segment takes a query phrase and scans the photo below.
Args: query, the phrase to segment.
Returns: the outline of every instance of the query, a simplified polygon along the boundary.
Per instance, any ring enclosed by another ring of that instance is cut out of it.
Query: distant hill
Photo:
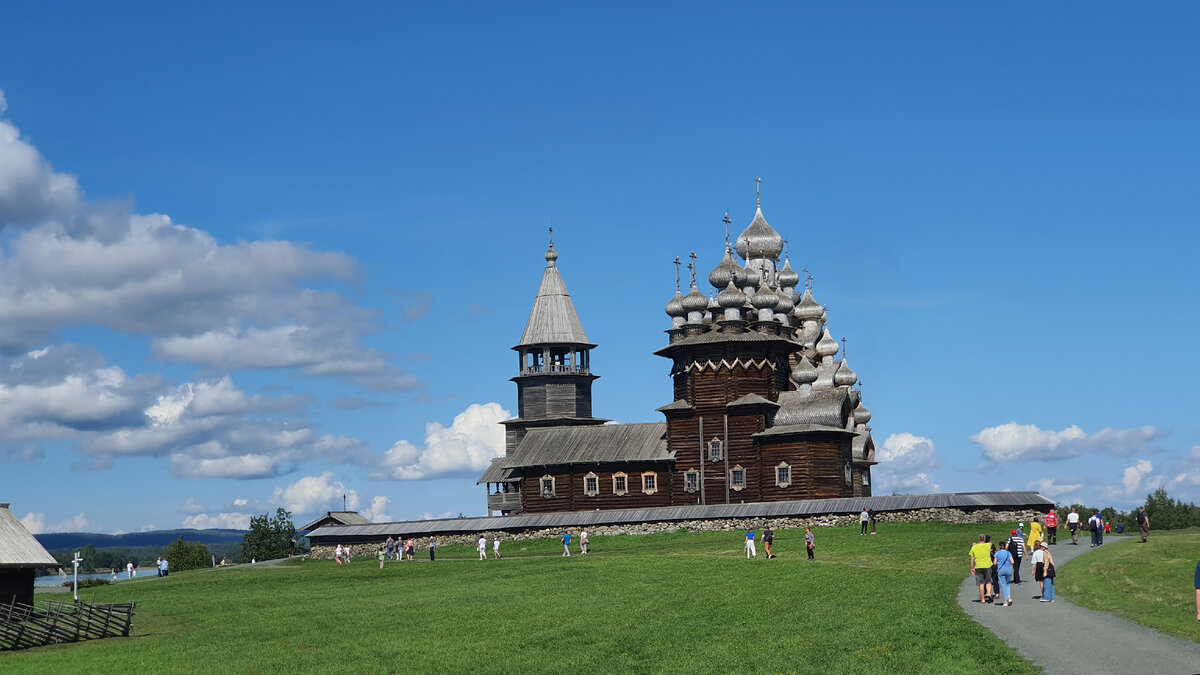
[[[229,529],[177,529],[173,530],[155,530],[114,535],[108,534],[77,532],[65,533],[47,533],[35,535],[36,539],[48,550],[72,548],[81,548],[89,544],[96,548],[164,546],[182,536],[187,541],[200,542],[208,545],[234,543],[241,543],[243,536],[249,531]]]

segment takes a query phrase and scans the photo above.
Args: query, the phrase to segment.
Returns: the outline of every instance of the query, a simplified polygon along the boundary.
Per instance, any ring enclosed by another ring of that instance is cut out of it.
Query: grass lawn
[[[238,568],[174,573],[168,579],[95,588],[95,602],[138,602],[134,636],[0,654],[0,672],[199,672],[562,672],[728,672],[732,671],[850,673],[943,672],[1033,673],[1038,670],[973,621],[956,604],[956,593],[967,572],[967,549],[980,527],[913,523],[882,527],[878,536],[859,537],[856,527],[816,530],[818,562],[805,562],[802,531],[776,532],[776,559],[745,560],[741,532],[592,537],[592,555],[564,558],[556,541],[505,542],[503,560],[479,562],[472,548],[439,548],[438,562],[391,563],[381,572],[375,559],[357,559],[344,568],[327,561],[299,561],[274,568]]]
[[[1194,572],[1200,557],[1200,527],[1174,531],[1152,531],[1146,544],[1134,541],[1115,546],[1104,546],[1065,565],[1063,575],[1056,579],[1056,589],[1078,605],[1115,614],[1149,627],[1155,628],[1182,638],[1200,642],[1200,623],[1196,619]]]

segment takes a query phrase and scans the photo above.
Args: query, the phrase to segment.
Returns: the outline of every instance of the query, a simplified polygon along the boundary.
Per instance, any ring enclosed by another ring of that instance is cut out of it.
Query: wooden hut
[[[0,503],[0,603],[11,603],[14,599],[19,603],[33,605],[35,570],[39,568],[50,568],[57,569],[62,567],[11,512],[8,503]]]
[[[370,520],[354,511],[329,511],[324,515],[302,527],[297,530],[299,532],[311,532],[326,526],[365,525],[373,523]]]

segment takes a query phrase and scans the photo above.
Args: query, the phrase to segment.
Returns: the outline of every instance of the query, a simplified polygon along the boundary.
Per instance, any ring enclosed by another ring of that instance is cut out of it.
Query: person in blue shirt
[[[1013,562],[1015,557],[1005,548],[999,548],[994,556],[994,563],[998,578],[1001,596],[1002,606],[1011,606],[1012,602],[1011,597],[1011,590],[1010,586],[1012,582],[1014,570]]]
[[[162,558],[159,564],[160,576],[165,577],[169,575],[169,563],[166,558]]]
[[[564,547],[563,557],[567,557],[571,556],[569,547],[571,538],[570,532],[565,532],[562,538],[562,542]]]
[[[745,549],[746,547],[747,558],[756,557],[755,538],[755,534],[752,527],[747,531]]]

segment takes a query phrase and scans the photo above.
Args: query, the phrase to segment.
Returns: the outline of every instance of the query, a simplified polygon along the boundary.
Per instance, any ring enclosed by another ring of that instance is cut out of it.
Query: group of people
[[[765,558],[772,559],[776,557],[773,551],[774,531],[768,526],[762,530],[762,539],[764,546]],[[748,559],[757,557],[757,551],[755,543],[756,537],[753,526],[746,531],[745,546],[745,551]],[[814,560],[815,538],[810,527],[805,527],[805,541],[808,561]]]
[[[1034,580],[1040,584],[1041,593],[1033,598],[1049,603],[1054,601],[1054,579],[1057,573],[1049,546],[1056,543],[1056,525],[1052,531],[1049,525],[1044,533],[1040,521],[1036,518],[1030,525],[1028,544],[1024,534],[1024,523],[1018,523],[1018,529],[1012,530],[1009,538],[997,546],[989,534],[981,534],[969,550],[970,572],[979,587],[979,603],[997,603],[1002,606],[1012,606],[1012,585],[1023,583],[1020,577],[1021,564],[1027,556],[1033,571]],[[1053,539],[1049,543],[1044,537]]]
[[[166,557],[159,557],[156,561],[157,568],[159,577],[167,577],[169,574],[169,563]]]
[[[384,546],[385,555],[386,559],[400,561],[406,558],[410,561],[414,560],[415,546],[415,540],[411,538],[405,540],[399,537],[394,538],[389,535]],[[431,551],[434,549],[431,537]]]
[[[589,540],[587,530],[581,530],[579,538],[580,555],[587,555],[589,552]],[[563,557],[570,557],[571,553],[570,551],[571,533],[568,531],[562,535],[561,541],[564,548]]]

